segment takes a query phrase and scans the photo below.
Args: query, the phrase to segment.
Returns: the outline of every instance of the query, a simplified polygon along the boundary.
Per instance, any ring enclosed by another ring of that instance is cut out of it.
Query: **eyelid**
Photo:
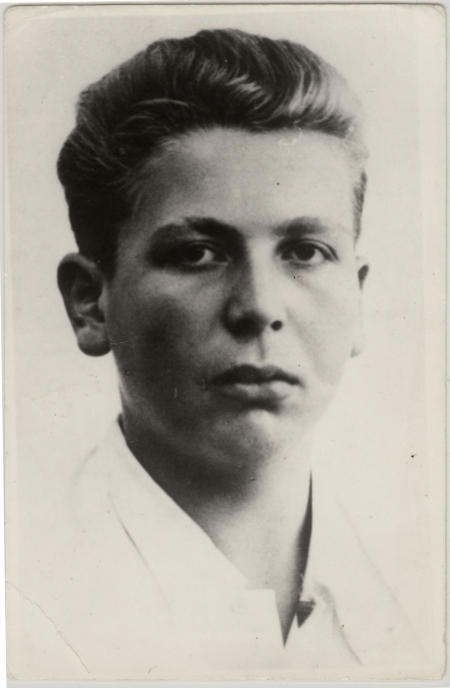
[[[312,238],[305,238],[299,239],[285,239],[281,244],[279,248],[279,253],[282,254],[291,249],[301,246],[312,246],[323,253],[325,258],[331,260],[337,260],[338,256],[334,248],[330,245]]]
[[[211,266],[225,263],[229,258],[225,250],[209,239],[196,238],[190,240],[185,238],[180,240],[165,241],[160,245],[154,246],[150,253],[150,260],[160,267],[174,267],[180,269],[193,269],[197,268],[201,269],[205,269]],[[212,253],[212,259],[202,264],[182,257],[183,251],[188,251],[197,248],[201,248]]]
[[[178,251],[188,250],[191,248],[201,248],[213,254],[215,258],[215,262],[226,262],[222,259],[226,257],[226,252],[221,248],[213,244],[209,241],[199,240],[184,243],[175,250]]]

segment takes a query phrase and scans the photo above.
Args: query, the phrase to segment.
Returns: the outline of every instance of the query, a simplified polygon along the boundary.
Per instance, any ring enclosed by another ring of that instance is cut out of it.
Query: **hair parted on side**
[[[362,167],[365,153],[361,132],[359,104],[344,80],[335,69],[304,46],[285,40],[276,40],[235,30],[203,30],[192,37],[157,41],[82,92],[78,104],[76,125],[63,146],[58,161],[58,176],[65,190],[71,224],[81,253],[95,260],[106,271],[113,271],[117,232],[133,211],[133,183],[148,159],[170,138],[191,131],[219,126],[243,129],[250,132],[266,132],[291,128],[322,132],[341,138],[347,145],[359,171],[355,187],[355,230],[358,235],[364,195],[365,175]]]

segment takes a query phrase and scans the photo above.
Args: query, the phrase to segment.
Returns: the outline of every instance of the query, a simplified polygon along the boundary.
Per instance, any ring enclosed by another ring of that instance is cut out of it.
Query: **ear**
[[[64,257],[59,266],[57,275],[59,288],[63,298],[67,313],[77,338],[79,348],[87,355],[96,356],[104,355],[110,351],[110,346],[106,331],[106,327],[103,304],[106,279],[103,273],[94,261],[74,252]]]
[[[355,331],[354,341],[351,353],[351,357],[356,357],[364,351],[365,345],[365,335],[363,322],[362,301],[360,298],[358,316]],[[357,258],[358,266],[358,279],[361,293],[369,271],[369,265],[363,257]]]

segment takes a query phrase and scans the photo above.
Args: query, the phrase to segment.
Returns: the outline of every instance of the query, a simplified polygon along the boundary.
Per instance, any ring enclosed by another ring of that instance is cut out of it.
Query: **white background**
[[[443,28],[439,12],[429,6],[347,6],[255,7],[159,7],[95,8],[45,7],[10,11],[7,17],[6,53],[7,195],[7,420],[9,424],[7,470],[9,539],[8,577],[21,579],[25,562],[36,560],[42,531],[51,522],[52,496],[100,437],[119,407],[111,357],[90,360],[78,351],[56,287],[55,274],[58,260],[73,247],[63,194],[54,171],[59,149],[74,123],[74,107],[79,91],[156,38],[188,35],[203,27],[234,27],[302,42],[337,67],[362,99],[367,117],[367,140],[371,155],[368,167],[369,182],[360,250],[368,255],[371,269],[365,290],[366,353],[350,362],[344,383],[318,431],[316,446],[318,469],[326,473],[358,527],[367,548],[396,593],[429,650],[436,649],[442,627],[443,503],[442,390],[432,382],[442,369],[444,247],[443,136],[444,83],[442,74]]]

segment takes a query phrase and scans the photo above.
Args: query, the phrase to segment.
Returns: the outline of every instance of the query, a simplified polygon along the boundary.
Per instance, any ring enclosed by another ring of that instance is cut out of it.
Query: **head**
[[[113,350],[119,370],[125,419],[154,435],[206,455],[240,453],[236,444],[271,447],[288,435],[310,426],[327,404],[340,377],[346,360],[362,348],[358,297],[368,267],[359,262],[355,250],[360,230],[365,180],[359,106],[340,74],[303,46],[233,31],[203,31],[187,39],[158,41],[81,94],[76,125],[61,151],[57,171],[64,187],[79,253],[64,258],[59,269],[59,284],[82,351],[99,356]]]

